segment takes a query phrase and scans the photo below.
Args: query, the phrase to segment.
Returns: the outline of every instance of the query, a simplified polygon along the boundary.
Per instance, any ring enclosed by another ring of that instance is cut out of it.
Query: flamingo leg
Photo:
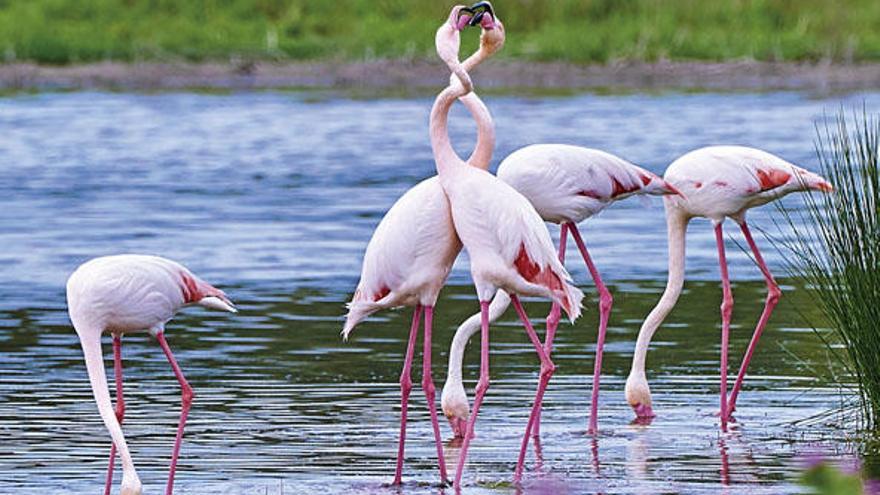
[[[758,342],[781,296],[781,291],[765,262],[752,236],[748,226],[744,220],[740,226],[745,238],[753,253],[756,261],[766,281],[768,292],[763,311],[757,324],[755,330],[744,357],[731,394],[728,403],[728,413],[732,414],[735,409],[737,397],[742,385],[748,367]]]
[[[728,416],[727,403],[728,346],[729,346],[729,334],[733,305],[733,299],[728,272],[724,243],[722,226],[719,222],[715,227],[716,242],[718,250],[720,270],[722,282],[723,294],[723,300],[721,305],[722,327],[721,350],[720,385],[720,411],[721,427],[723,431],[727,431]]]
[[[489,371],[489,301],[480,301],[481,311],[481,354],[480,377],[475,390],[475,398],[472,413],[468,419],[465,434],[460,453],[454,483],[454,488],[456,491],[460,490],[462,476],[467,457],[467,453],[472,439],[474,435],[474,427],[480,407],[483,401],[486,392],[490,386]]]
[[[603,354],[607,328],[613,303],[613,297],[604,284],[599,273],[592,260],[576,225],[572,224],[570,228],[574,239],[592,277],[600,296],[600,321],[597,339],[596,356],[594,364],[594,371],[591,401],[591,408],[588,433],[593,435],[597,433],[598,427],[598,403]]]
[[[175,474],[184,432],[184,429],[192,403],[194,396],[194,391],[187,381],[178,364],[168,344],[163,331],[157,333],[156,337],[166,356],[181,387],[182,393],[182,405],[178,427],[174,447],[172,454],[168,480],[166,488],[166,495],[172,495]]]
[[[116,388],[116,400],[115,413],[118,421],[121,425],[124,419],[125,404],[123,394],[123,373],[121,351],[121,334],[113,334],[113,341],[114,363],[114,372]],[[115,444],[111,444],[108,469],[105,486],[105,495],[110,495],[114,471],[116,452],[116,448]]]
[[[437,413],[435,405],[435,386],[432,375],[432,342],[433,306],[425,306],[425,321],[423,351],[423,368],[422,387],[425,394],[434,432],[435,442],[437,451],[441,483],[445,484],[447,480],[447,474],[442,441]]]
[[[417,337],[417,332],[419,327],[422,309],[421,305],[417,305],[414,310],[404,364],[399,380],[401,391],[401,418],[397,461],[395,475],[393,485],[400,485],[401,483],[405,444],[408,406],[408,401],[412,387],[411,374],[411,368],[414,355],[414,350]]]
[[[551,307],[551,311],[546,320],[546,330],[544,346],[545,352],[548,356],[552,353],[553,342],[561,317],[561,308],[559,304],[554,301]],[[568,230],[570,228],[568,223],[562,223],[560,233],[560,242],[558,254],[560,260],[564,265]],[[541,408],[539,409],[532,429],[531,434],[536,439],[540,437]],[[535,449],[539,449],[537,443]]]
[[[510,298],[525,328],[527,334],[535,347],[541,362],[541,367],[539,383],[526,431],[523,437],[520,453],[514,475],[514,482],[519,483],[521,479],[525,457],[529,439],[529,432],[535,421],[540,410],[544,394],[547,386],[552,375],[555,370],[555,366],[545,351],[544,347],[532,326],[524,309],[519,299],[515,294],[511,294]]]

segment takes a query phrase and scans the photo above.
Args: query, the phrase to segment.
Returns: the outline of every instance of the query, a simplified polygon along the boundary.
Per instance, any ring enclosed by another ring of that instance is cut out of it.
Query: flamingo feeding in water
[[[600,295],[600,319],[596,348],[590,417],[588,431],[595,434],[597,427],[597,410],[603,348],[612,304],[612,298],[592,260],[577,227],[578,223],[599,213],[614,202],[639,194],[664,195],[678,192],[658,176],[621,158],[599,150],[561,144],[540,144],[525,147],[512,153],[499,166],[497,176],[518,191],[530,201],[544,221],[561,224],[559,258],[564,263],[567,234],[571,232]],[[458,437],[462,434],[462,426],[468,417],[468,401],[461,379],[462,357],[467,341],[480,329],[480,315],[476,314],[464,322],[456,332],[450,351],[448,379],[442,390],[441,405]],[[554,304],[548,319],[544,347],[546,354],[551,355],[553,341],[561,314],[559,306]],[[528,424],[515,477],[519,480],[529,434],[538,436],[541,403],[537,403],[534,423]],[[508,307],[511,299],[502,291],[498,291],[489,308],[489,322],[495,321]]]
[[[790,193],[811,190],[829,192],[834,189],[825,179],[769,153],[752,148],[737,146],[711,146],[690,152],[673,162],[666,171],[664,179],[683,193],[683,197],[665,197],[669,250],[668,283],[661,299],[645,320],[640,330],[625,390],[627,400],[639,418],[654,417],[650,391],[645,372],[645,359],[652,336],[674,306],[681,292],[684,280],[685,240],[688,222],[695,217],[705,217],[714,224],[723,290],[720,381],[720,416],[722,429],[726,429],[747,369],[759,339],[780,297],[781,292],[754,241],[746,221],[747,210],[780,198]],[[769,288],[764,308],[746,352],[729,399],[727,395],[728,352],[729,330],[733,304],[725,253],[722,224],[727,217],[738,223]]]
[[[379,310],[400,306],[414,306],[413,315],[403,369],[400,377],[401,397],[401,419],[397,461],[394,484],[401,484],[409,395],[412,387],[411,368],[421,315],[424,310],[423,369],[422,384],[430,412],[437,451],[441,482],[447,481],[446,469],[435,404],[435,390],[431,370],[431,338],[434,306],[462,245],[453,225],[448,201],[437,176],[423,181],[405,193],[391,208],[377,227],[365,252],[361,278],[351,302],[343,331],[345,339],[360,321]],[[477,144],[467,164],[485,170],[489,166],[495,142],[494,126],[488,110],[476,94],[470,93],[460,98],[475,119],[478,131]],[[502,48],[504,41],[504,29],[493,29],[488,20],[482,22],[483,30],[479,49],[462,64],[469,71]],[[466,10],[472,15],[457,18],[455,29],[460,31],[468,24],[476,24],[482,21],[480,3]]]
[[[204,282],[183,266],[173,261],[155,256],[133,255],[118,255],[96,258],[84,263],[70,277],[67,283],[67,295],[69,316],[78,335],[82,346],[90,382],[99,412],[113,440],[105,491],[109,495],[112,481],[115,454],[118,449],[122,462],[123,471],[121,495],[141,495],[142,488],[121,429],[124,413],[121,349],[121,338],[124,333],[148,331],[156,338],[164,352],[182,389],[182,408],[171,460],[166,495],[172,495],[174,477],[186,421],[193,399],[193,390],[186,380],[164,336],[165,325],[184,305],[193,304],[230,312],[238,312],[222,291]],[[101,348],[101,336],[105,331],[113,334],[114,363],[116,387],[116,411],[111,404]]]
[[[548,231],[539,214],[523,195],[485,170],[470,167],[456,154],[449,140],[447,124],[449,110],[456,99],[472,90],[471,79],[458,60],[459,33],[456,27],[463,7],[457,6],[452,11],[449,20],[438,29],[435,41],[438,54],[458,78],[439,94],[430,113],[430,137],[440,182],[449,199],[455,228],[469,255],[472,275],[481,307],[481,364],[473,410],[467,425],[453,487],[460,488],[462,474],[479,409],[489,385],[489,326],[488,322],[490,301],[498,288],[507,292],[540,358],[542,380],[552,374],[554,367],[535,332],[519,300],[518,295],[541,296],[558,302],[573,321],[579,316],[582,292],[571,284],[569,275],[558,258]],[[503,29],[501,22],[489,11],[483,14],[483,28]],[[535,401],[539,403],[544,389],[539,386]]]

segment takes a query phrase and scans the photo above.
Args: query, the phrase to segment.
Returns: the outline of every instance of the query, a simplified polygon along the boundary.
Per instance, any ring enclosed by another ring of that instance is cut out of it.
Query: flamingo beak
[[[491,3],[488,1],[483,1],[473,4],[469,9],[473,15],[473,16],[469,23],[470,26],[475,26],[480,25],[483,29],[490,30],[495,27],[494,14],[494,10]]]
[[[234,313],[238,313],[237,309],[229,299],[224,296],[208,296],[199,300],[198,304],[206,308],[229,312]]]

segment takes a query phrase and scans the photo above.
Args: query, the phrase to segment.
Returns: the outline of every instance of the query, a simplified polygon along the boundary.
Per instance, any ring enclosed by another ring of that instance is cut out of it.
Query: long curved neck
[[[639,332],[632,364],[631,373],[644,373],[647,350],[654,334],[675,305],[682,291],[684,279],[686,230],[689,218],[680,212],[670,207],[667,201],[666,211],[668,234],[668,280],[666,288],[659,302],[650,313],[642,325]]]
[[[124,477],[136,476],[133,462],[119,423],[112,406],[109,393],[100,338],[101,334],[97,332],[97,338],[90,333],[81,335],[81,345],[83,349],[88,375],[95,400],[101,417],[121,457]]]
[[[475,149],[466,162],[470,165],[475,166],[484,170],[488,170],[493,153],[496,141],[495,127],[491,114],[486,106],[476,93],[473,92],[459,98],[471,114],[476,123],[478,134]],[[461,64],[463,69],[468,72],[475,68],[491,55],[481,43],[481,47]]]
[[[471,337],[480,331],[481,327],[481,313],[476,313],[463,322],[456,331],[450,348],[447,380],[446,384],[460,384],[462,380],[463,357],[466,346]],[[499,289],[489,306],[489,322],[493,323],[504,313],[509,306],[510,302],[510,298],[507,293]]]
[[[453,148],[448,134],[448,115],[454,101],[468,92],[460,84],[453,83],[442,91],[435,100],[430,117],[430,134],[432,149],[438,174],[442,180],[465,165]]]
[[[467,161],[469,165],[488,170],[494,150],[496,139],[494,123],[488,109],[476,93],[473,92],[459,98],[471,114],[477,125],[477,140],[475,148]]]

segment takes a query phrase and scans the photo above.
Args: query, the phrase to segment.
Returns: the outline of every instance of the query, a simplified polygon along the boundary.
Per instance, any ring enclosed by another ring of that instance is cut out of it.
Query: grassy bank
[[[92,61],[223,60],[233,57],[292,60],[358,60],[378,58],[423,58],[432,56],[433,33],[452,3],[433,0],[127,0],[0,0],[0,60],[62,64]],[[645,61],[663,59],[724,60],[742,58],[773,61],[880,61],[880,3],[876,0],[556,0],[496,0],[495,5],[510,34],[504,56],[532,60],[552,60],[581,63],[623,59]]]

